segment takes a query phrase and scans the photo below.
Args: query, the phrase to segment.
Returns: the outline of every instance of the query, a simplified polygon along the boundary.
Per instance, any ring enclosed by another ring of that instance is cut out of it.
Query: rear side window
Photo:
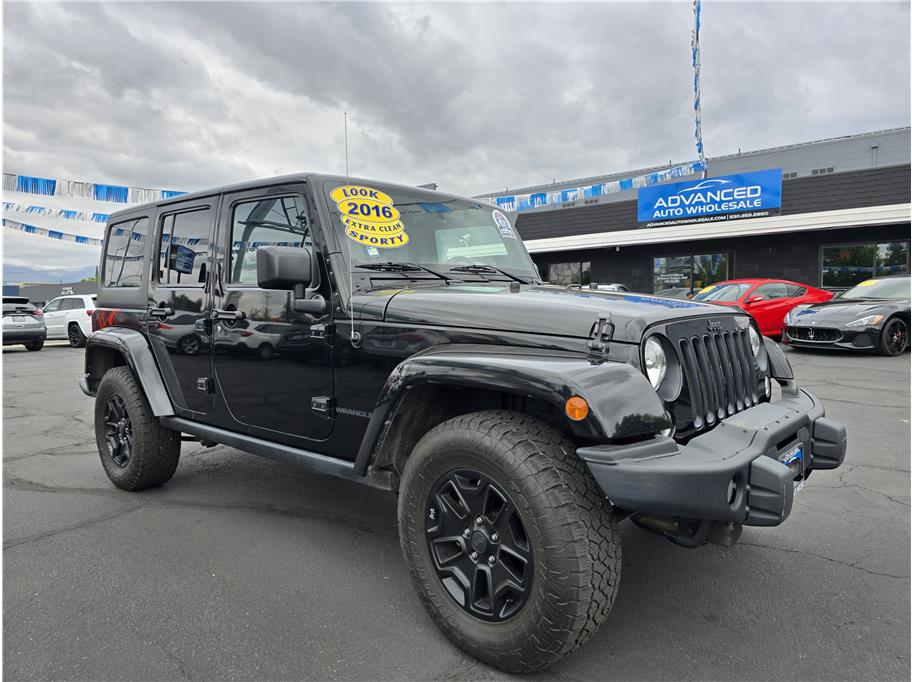
[[[102,274],[102,282],[104,287],[141,287],[144,256],[144,247],[148,232],[148,218],[140,218],[113,224],[109,229]]]
[[[162,234],[159,253],[159,282],[164,285],[195,287],[203,287],[206,280],[206,262],[210,243],[211,209],[209,208],[167,215],[162,220]]]
[[[84,303],[82,299],[78,298],[67,298],[69,299],[64,299],[61,306],[61,310],[67,310],[84,309]]]
[[[785,285],[780,283],[769,283],[761,286],[754,290],[752,296],[762,296],[767,299],[776,299],[789,297]]]
[[[789,297],[800,297],[805,295],[808,289],[796,285],[786,284],[785,287]]]

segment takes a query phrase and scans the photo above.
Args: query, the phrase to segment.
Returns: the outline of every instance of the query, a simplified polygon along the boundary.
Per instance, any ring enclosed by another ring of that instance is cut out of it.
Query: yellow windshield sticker
[[[367,186],[355,185],[346,185],[335,188],[329,195],[336,203],[348,238],[365,246],[379,248],[395,248],[403,246],[409,242],[409,238],[391,197],[382,191]]]
[[[858,284],[859,287],[870,286],[878,282],[878,280],[876,279],[869,279]]]
[[[700,290],[698,293],[702,294],[710,291],[714,289],[716,285],[710,285]]]

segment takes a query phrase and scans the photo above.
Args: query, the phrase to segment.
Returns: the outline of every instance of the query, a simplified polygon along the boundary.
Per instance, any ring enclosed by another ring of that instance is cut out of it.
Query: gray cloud
[[[80,5],[6,4],[4,22],[4,169],[12,172],[187,189],[299,170],[343,171],[342,112],[348,110],[352,173],[412,183],[435,181],[447,190],[475,193],[694,158],[689,4],[394,4],[132,3]],[[709,2],[704,5],[703,42],[704,135],[708,154],[713,155],[908,124],[910,115],[909,4],[786,4]]]

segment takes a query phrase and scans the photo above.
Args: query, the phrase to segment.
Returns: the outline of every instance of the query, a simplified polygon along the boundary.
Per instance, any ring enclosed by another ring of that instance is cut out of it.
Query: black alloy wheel
[[[123,399],[117,394],[111,394],[105,406],[104,418],[105,438],[109,455],[112,461],[119,467],[127,467],[133,448],[133,433],[132,424]]]
[[[68,328],[68,340],[72,348],[80,348],[84,346],[86,338],[82,332],[78,324],[73,323]]]
[[[466,612],[485,621],[504,622],[518,613],[528,598],[534,573],[532,550],[525,527],[514,503],[501,487],[483,473],[470,469],[458,469],[445,474],[435,484],[426,509],[427,546],[435,572],[448,593]]]
[[[908,329],[906,323],[898,317],[888,321],[882,332],[881,349],[882,354],[890,356],[894,356],[899,355],[906,350],[909,341],[908,336]]]
[[[201,344],[199,338],[193,334],[182,338],[179,342],[179,350],[186,355],[195,355],[200,352]]]

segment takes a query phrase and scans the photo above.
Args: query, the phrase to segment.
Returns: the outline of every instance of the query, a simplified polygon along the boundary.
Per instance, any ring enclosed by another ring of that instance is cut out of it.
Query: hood
[[[505,284],[470,284],[440,285],[372,293],[361,300],[362,317],[380,318],[381,299],[386,298],[383,321],[404,324],[455,327],[529,333],[558,336],[588,338],[598,315],[609,313],[615,328],[613,340],[638,344],[646,327],[652,324],[681,318],[744,314],[723,307],[633,293],[570,289],[547,286],[524,286],[514,293]]]
[[[812,305],[799,310],[794,316],[791,324],[798,325],[821,324],[827,323],[842,324],[870,315],[879,313],[885,309],[894,309],[898,307],[909,306],[909,301],[877,299],[848,300],[832,299],[832,300]]]

